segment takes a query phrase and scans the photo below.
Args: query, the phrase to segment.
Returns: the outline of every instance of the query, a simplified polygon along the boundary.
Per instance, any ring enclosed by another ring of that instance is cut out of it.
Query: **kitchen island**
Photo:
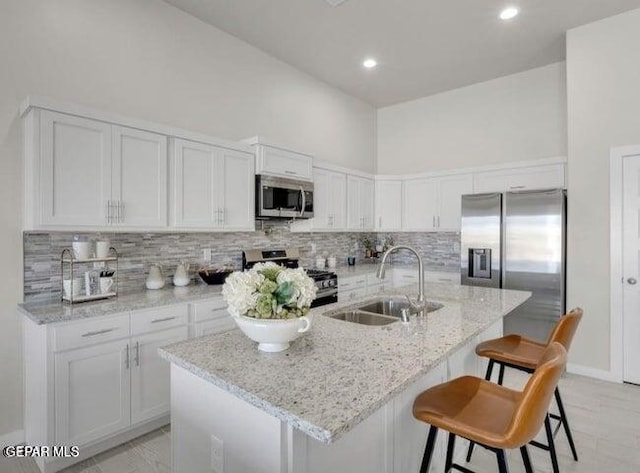
[[[442,303],[442,308],[428,315],[421,325],[415,319],[406,326],[399,322],[381,327],[365,326],[330,318],[323,313],[353,305],[354,301],[312,309],[313,328],[286,351],[279,353],[260,353],[255,343],[236,330],[179,343],[159,350],[160,355],[171,363],[171,394],[173,471],[177,473],[197,471],[305,473],[322,472],[417,472],[425,442],[427,426],[412,419],[411,408],[415,396],[424,389],[462,374],[476,374],[482,370],[473,350],[477,342],[502,334],[502,317],[529,298],[531,293],[442,284],[430,284],[426,298]],[[406,288],[386,294],[415,292]]]

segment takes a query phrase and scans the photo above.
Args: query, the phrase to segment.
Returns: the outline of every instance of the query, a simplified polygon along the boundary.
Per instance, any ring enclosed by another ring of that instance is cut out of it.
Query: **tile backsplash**
[[[211,266],[215,267],[231,263],[237,268],[241,268],[241,251],[245,249],[299,247],[301,255],[301,264],[306,267],[312,267],[315,257],[311,245],[315,245],[316,254],[336,257],[339,263],[344,262],[349,254],[356,254],[359,265],[365,262],[362,250],[356,251],[356,245],[362,249],[361,239],[365,236],[373,240],[382,240],[385,235],[370,233],[292,233],[286,224],[272,223],[265,227],[266,231],[258,230],[252,233],[239,232],[219,233],[132,233],[24,232],[24,298],[26,303],[60,296],[61,277],[60,256],[63,249],[70,246],[74,235],[87,237],[91,240],[108,239],[119,255],[119,292],[130,292],[143,289],[150,263],[162,264],[168,285],[177,265],[182,261],[190,262],[192,269],[203,264],[203,250],[211,249]],[[408,244],[414,246],[423,254],[426,266],[431,267],[458,265],[459,256],[459,235],[455,233],[394,233],[395,244]],[[393,261],[411,261],[412,255],[399,252]]]

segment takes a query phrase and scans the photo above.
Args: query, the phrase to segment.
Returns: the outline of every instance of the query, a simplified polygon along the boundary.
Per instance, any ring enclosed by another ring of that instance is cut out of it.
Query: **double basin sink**
[[[403,310],[408,310],[410,315],[415,315],[418,311],[404,298],[396,296],[392,297],[378,297],[370,299],[353,306],[325,313],[328,317],[336,319],[364,325],[377,326],[387,325],[399,321]],[[435,311],[443,307],[442,304],[432,301],[427,301],[424,311],[428,313]]]

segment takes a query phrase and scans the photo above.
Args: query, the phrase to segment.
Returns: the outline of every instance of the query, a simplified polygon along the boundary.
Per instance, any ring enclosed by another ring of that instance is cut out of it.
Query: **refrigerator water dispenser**
[[[487,248],[471,248],[469,251],[469,278],[476,278],[491,279],[491,249]]]

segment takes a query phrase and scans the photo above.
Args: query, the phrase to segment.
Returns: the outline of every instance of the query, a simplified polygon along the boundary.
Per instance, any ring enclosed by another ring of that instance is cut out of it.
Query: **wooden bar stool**
[[[549,427],[549,418],[547,412],[551,398],[566,364],[566,351],[560,343],[552,343],[544,352],[539,364],[521,393],[476,377],[465,376],[431,388],[419,395],[414,402],[413,413],[415,418],[431,425],[428,436],[420,472],[427,473],[433,452],[438,429],[449,431],[445,468],[445,473],[449,472],[452,468],[465,473],[473,473],[473,471],[452,462],[456,435],[478,444],[496,453],[500,473],[509,473],[504,449],[520,449],[527,473],[533,473],[527,449],[527,445],[539,431],[543,423]]]
[[[577,308],[560,318],[545,344],[517,335],[508,335],[504,337],[483,342],[476,347],[477,355],[488,358],[489,362],[485,378],[490,381],[495,363],[500,365],[498,384],[502,386],[505,367],[514,368],[529,373],[533,373],[546,348],[554,342],[560,343],[568,351],[583,314],[583,309]],[[555,431],[547,429],[547,445],[534,441],[530,444],[550,452],[551,460],[554,473],[560,473],[553,438],[561,426],[564,428],[574,460],[578,460],[577,453],[558,387],[556,386],[554,394],[560,415],[548,414],[553,419],[559,421]],[[474,444],[470,443],[467,455],[467,462],[471,460]]]

